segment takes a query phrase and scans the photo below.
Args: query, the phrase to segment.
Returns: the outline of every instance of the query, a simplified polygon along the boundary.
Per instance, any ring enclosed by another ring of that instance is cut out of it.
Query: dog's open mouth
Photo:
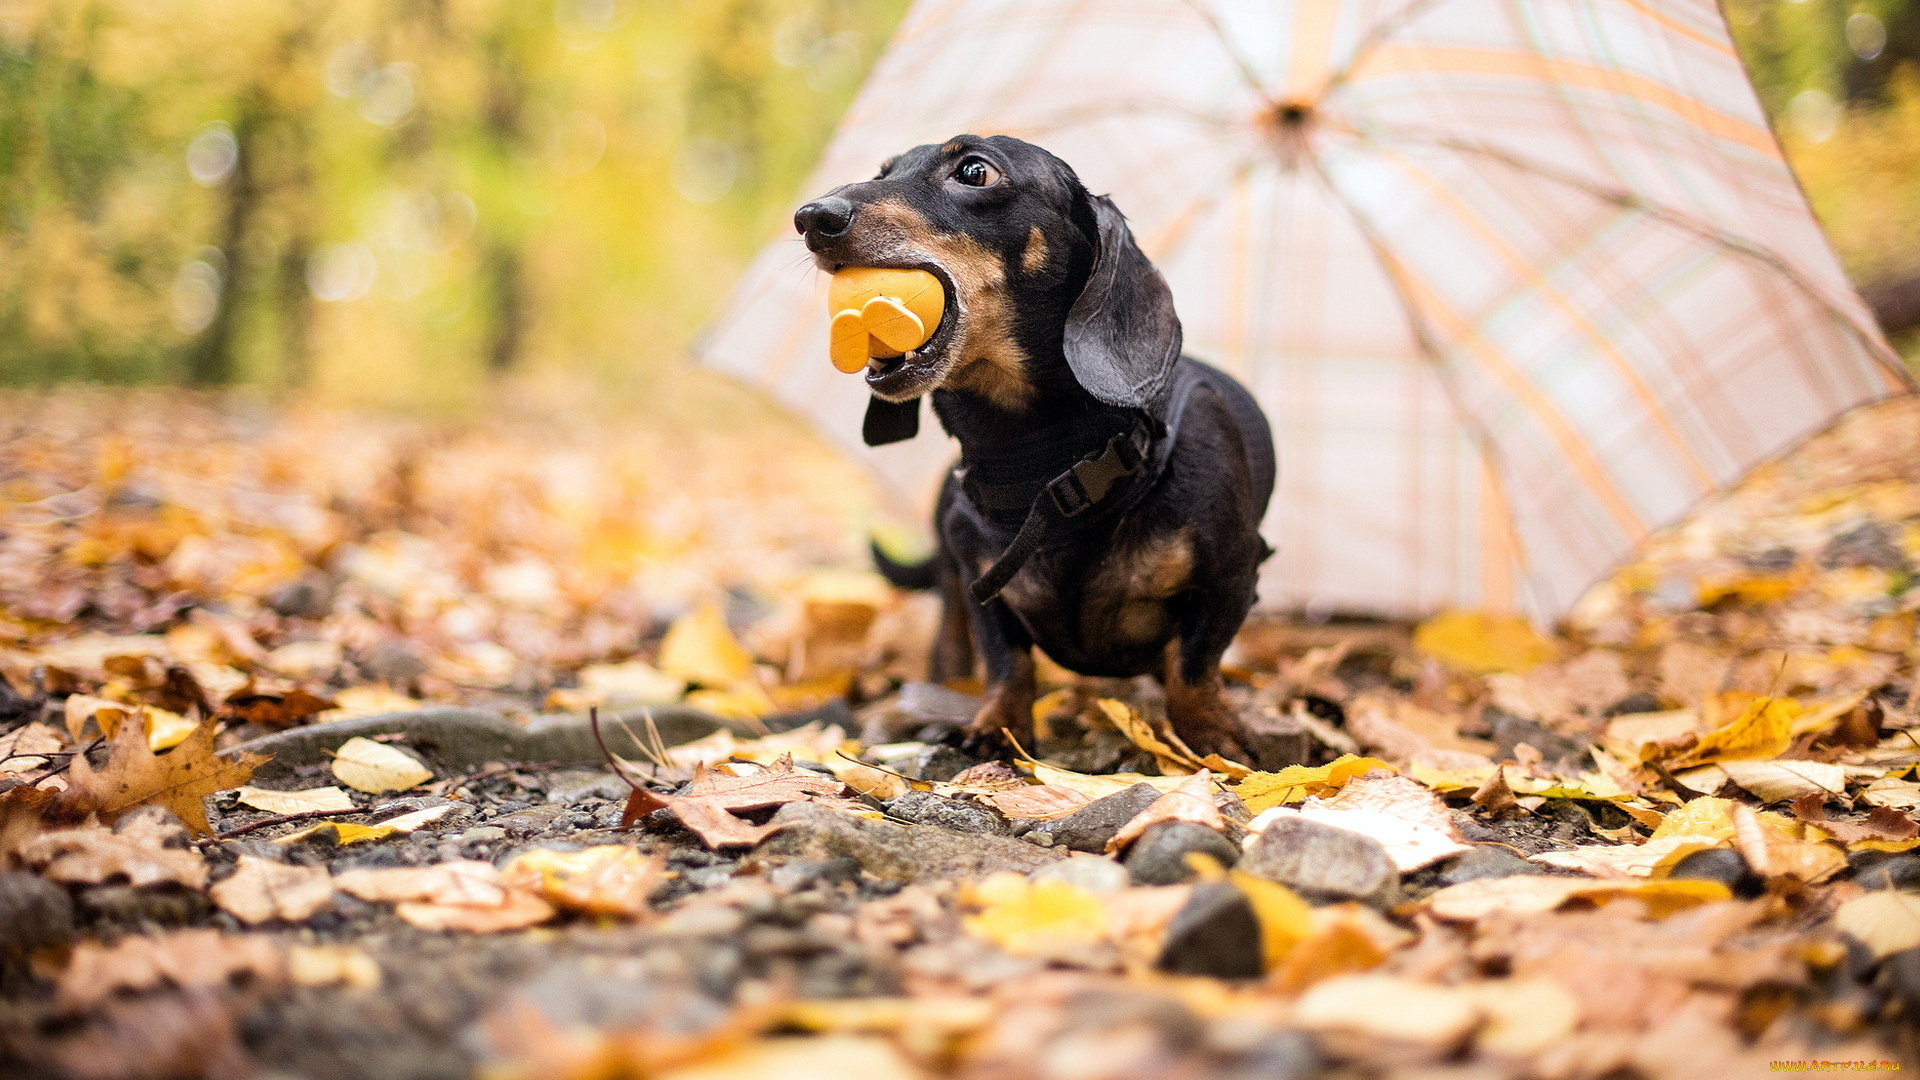
[[[940,376],[958,324],[964,316],[950,277],[941,267],[932,263],[905,264],[898,268],[924,270],[938,279],[945,294],[945,302],[940,321],[929,338],[916,348],[892,358],[871,357],[868,362],[865,377],[870,389],[878,396],[897,400],[925,393]]]

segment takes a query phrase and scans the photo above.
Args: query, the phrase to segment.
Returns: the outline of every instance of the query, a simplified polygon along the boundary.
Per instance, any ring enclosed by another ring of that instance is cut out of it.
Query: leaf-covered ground
[[[821,452],[728,432],[557,422],[458,427],[310,411],[265,413],[169,395],[73,391],[0,400],[0,1060],[9,1075],[91,1077],[874,1077],[1740,1076],[1784,1062],[1920,1063],[1920,684],[1920,407],[1900,401],[1857,416],[1650,546],[1549,639],[1510,618],[1449,612],[1420,625],[1257,619],[1228,658],[1257,761],[1200,760],[1167,731],[1154,686],[1047,672],[1036,743],[1011,762],[968,758],[956,738],[978,688],[919,683],[937,611],[930,597],[892,592],[862,567],[857,473]],[[591,709],[617,758],[601,759],[581,715]]]

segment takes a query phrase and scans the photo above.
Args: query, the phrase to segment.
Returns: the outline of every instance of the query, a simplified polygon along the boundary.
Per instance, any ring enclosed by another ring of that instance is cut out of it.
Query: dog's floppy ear
[[[1088,282],[1068,314],[1064,336],[1064,354],[1078,383],[1098,400],[1114,406],[1139,407],[1151,401],[1164,385],[1180,353],[1182,336],[1170,289],[1160,273],[1137,247],[1122,214],[1108,197],[1088,195],[1097,228],[1097,252]]]
[[[904,402],[894,403],[873,396],[869,401],[863,424],[863,437],[868,446],[879,446],[907,440],[916,436],[919,428],[920,398],[914,398]]]

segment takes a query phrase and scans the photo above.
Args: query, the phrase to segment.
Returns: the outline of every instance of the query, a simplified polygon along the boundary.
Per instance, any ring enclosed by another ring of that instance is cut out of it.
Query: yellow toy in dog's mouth
[[[866,367],[870,358],[892,359],[920,346],[933,336],[944,313],[944,290],[935,275],[922,270],[863,267],[846,267],[833,274],[827,299],[830,318],[830,359],[837,370],[851,375]]]

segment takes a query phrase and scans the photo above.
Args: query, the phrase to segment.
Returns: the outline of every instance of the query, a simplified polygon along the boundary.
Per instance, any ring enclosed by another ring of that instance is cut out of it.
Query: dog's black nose
[[[794,217],[795,229],[807,239],[812,247],[816,241],[832,240],[845,233],[852,220],[854,208],[849,200],[836,196],[828,196],[804,205],[797,210]]]

